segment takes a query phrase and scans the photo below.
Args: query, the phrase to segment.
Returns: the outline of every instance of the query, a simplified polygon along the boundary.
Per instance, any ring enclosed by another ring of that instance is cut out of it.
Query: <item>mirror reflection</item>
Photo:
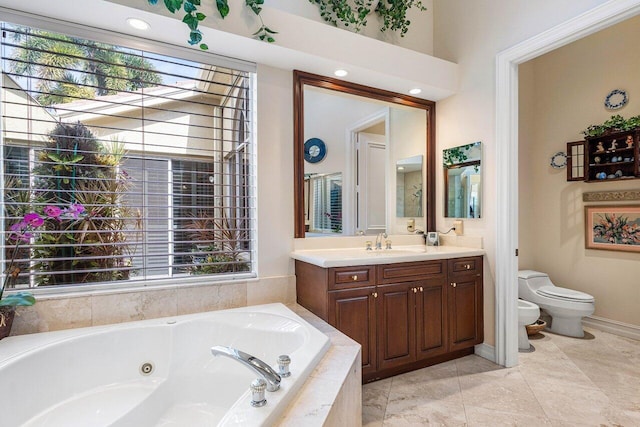
[[[332,233],[342,233],[342,173],[320,174],[305,174],[305,220],[307,235],[310,236],[316,234],[324,235]]]
[[[408,216],[416,218],[416,228],[425,230],[425,199],[421,196],[424,177],[422,158],[426,154],[427,126],[427,115],[424,108],[415,108],[310,85],[303,85],[303,124],[302,145],[304,185],[304,221],[305,237],[365,234],[375,234],[386,231],[391,234],[407,233],[405,221],[397,219]],[[397,182],[396,165],[400,160],[408,158],[420,159],[420,168],[415,170],[410,187],[405,187],[411,195],[397,194],[400,188]],[[392,200],[406,200],[401,215]]]
[[[396,163],[396,213],[397,217],[412,217],[414,218],[423,216],[423,199],[422,195],[423,189],[423,173],[422,169],[423,159],[423,155],[419,155],[399,160]]]
[[[481,218],[481,210],[482,185],[481,180],[481,160],[482,154],[481,141],[443,150],[444,181],[445,191],[444,216],[458,218]]]

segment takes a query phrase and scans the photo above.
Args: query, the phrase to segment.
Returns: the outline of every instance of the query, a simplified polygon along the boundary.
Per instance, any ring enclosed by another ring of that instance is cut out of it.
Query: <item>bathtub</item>
[[[10,337],[0,341],[0,425],[5,427],[22,426],[72,427],[215,426],[268,426],[276,423],[330,345],[328,338],[282,304],[257,306],[103,326]],[[279,355],[287,354],[291,356],[290,377],[282,379],[280,390],[266,393],[267,403],[264,407],[251,407],[249,385],[258,375],[236,361],[223,357],[213,357],[209,348],[215,345],[231,346],[259,358],[277,369],[276,360]]]

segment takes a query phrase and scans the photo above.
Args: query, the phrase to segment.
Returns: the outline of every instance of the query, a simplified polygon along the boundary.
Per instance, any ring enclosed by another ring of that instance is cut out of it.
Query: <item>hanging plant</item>
[[[348,28],[353,28],[355,32],[359,32],[362,27],[366,26],[367,18],[375,7],[374,0],[352,0],[354,7],[346,0],[308,0],[312,3],[317,5],[321,16],[324,20],[336,26],[340,23]]]
[[[397,31],[400,30],[400,34],[402,38],[406,34],[411,23],[406,16],[409,10],[413,8],[416,8],[421,11],[426,11],[427,9],[421,2],[420,0],[381,0],[375,10],[376,13],[383,18],[383,26],[379,29],[383,32],[387,30]]]
[[[199,24],[206,19],[206,15],[199,11],[198,7],[201,6],[201,0],[163,0],[163,4],[172,14],[183,10],[185,14],[182,20],[189,29],[189,38],[188,42],[191,46],[199,44],[200,49],[204,50],[208,50],[208,45],[202,42],[203,35],[199,28]],[[275,42],[273,35],[278,33],[266,27],[260,15],[265,0],[245,0],[245,6],[249,8],[260,20],[261,26],[253,35],[257,39],[271,43]],[[215,1],[216,7],[220,15],[223,19],[229,14],[230,10],[228,0],[210,0]],[[149,4],[156,5],[159,0],[147,0]]]
[[[632,117],[626,120],[620,115],[613,115],[611,118],[599,125],[591,125],[581,132],[587,137],[596,137],[607,133],[623,131],[628,131],[640,128],[640,115]]]
[[[326,21],[336,26],[340,23],[346,27],[358,32],[367,25],[367,19],[373,12],[382,19],[381,32],[390,31],[399,31],[402,38],[407,33],[411,22],[406,18],[409,10],[415,8],[421,11],[427,10],[420,0],[308,0],[318,6],[321,17]],[[203,35],[199,27],[200,23],[204,21],[207,16],[199,10],[202,0],[163,0],[162,5],[173,14],[184,11],[183,21],[189,29],[189,45],[198,45],[203,50],[208,50],[208,45],[203,42]],[[275,42],[274,35],[278,33],[267,27],[261,17],[261,13],[264,0],[245,0],[245,6],[251,10],[260,20],[260,26],[257,31],[252,34],[257,39],[271,43]],[[227,0],[209,0],[215,2],[216,8],[223,19],[229,14],[230,8]],[[159,0],[147,0],[150,5],[158,5]]]
[[[353,28],[355,32],[358,32],[367,25],[367,19],[372,12],[382,18],[381,32],[388,30],[395,31],[399,30],[402,37],[406,34],[411,23],[407,18],[407,14],[410,9],[415,8],[421,11],[427,10],[419,0],[308,0],[312,3],[318,6],[322,18],[326,21],[336,26],[340,23],[348,28]]]

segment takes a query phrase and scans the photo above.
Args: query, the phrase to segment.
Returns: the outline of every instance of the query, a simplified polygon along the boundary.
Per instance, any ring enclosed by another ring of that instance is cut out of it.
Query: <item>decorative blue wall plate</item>
[[[567,164],[567,156],[568,155],[563,152],[557,152],[551,157],[550,166],[554,168],[562,168],[566,166]]]
[[[327,152],[325,144],[321,139],[317,138],[309,138],[304,144],[304,158],[307,162],[312,163],[316,163],[322,161],[325,157]]]
[[[619,109],[626,105],[628,101],[628,97],[626,91],[618,89],[614,89],[606,96],[605,101],[605,107],[610,110],[614,110]]]

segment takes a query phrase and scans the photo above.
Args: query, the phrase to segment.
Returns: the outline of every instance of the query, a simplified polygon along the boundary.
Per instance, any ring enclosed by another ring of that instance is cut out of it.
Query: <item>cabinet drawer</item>
[[[482,257],[470,257],[468,258],[464,258],[454,259],[449,261],[449,274],[464,274],[468,273],[470,274],[479,272],[482,266]]]
[[[413,281],[441,276],[445,273],[443,261],[428,261],[424,262],[405,263],[395,264],[390,264],[378,266],[378,280],[379,284],[386,284]]]
[[[375,268],[372,266],[360,266],[356,267],[331,268],[329,274],[329,290],[335,290],[353,288],[374,285],[375,283]]]

